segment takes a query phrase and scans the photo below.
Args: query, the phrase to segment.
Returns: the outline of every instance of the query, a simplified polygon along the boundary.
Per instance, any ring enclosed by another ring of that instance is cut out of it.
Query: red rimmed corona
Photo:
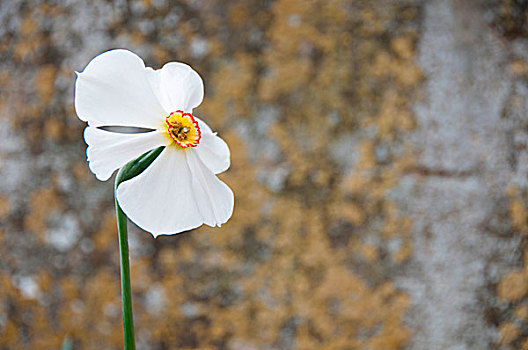
[[[171,139],[179,146],[183,148],[195,147],[199,144],[201,137],[201,132],[198,123],[192,115],[188,113],[184,113],[182,110],[178,110],[171,113],[166,119],[167,132]]]

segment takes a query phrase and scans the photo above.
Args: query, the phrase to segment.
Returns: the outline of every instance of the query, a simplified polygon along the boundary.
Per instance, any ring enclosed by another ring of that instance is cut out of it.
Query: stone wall
[[[526,207],[528,196],[528,6],[523,0],[450,1],[320,0],[231,1],[209,0],[175,1],[29,1],[6,0],[0,3],[0,349],[58,349],[66,338],[73,340],[73,349],[122,349],[118,248],[111,182],[98,182],[87,167],[82,133],[85,125],[77,119],[73,106],[74,71],[81,71],[93,56],[112,48],[128,48],[143,57],[148,66],[156,68],[173,59],[191,64],[205,78],[205,101],[195,112],[229,143],[232,153],[232,168],[220,176],[235,192],[235,213],[222,229],[203,227],[183,234],[156,238],[130,224],[132,284],[138,349],[483,349],[528,349],[528,228]]]

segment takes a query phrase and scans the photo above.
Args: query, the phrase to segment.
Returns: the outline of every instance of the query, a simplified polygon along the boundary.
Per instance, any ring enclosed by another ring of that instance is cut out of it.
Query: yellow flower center
[[[191,114],[179,110],[171,113],[166,119],[166,124],[167,132],[170,137],[175,143],[177,145],[183,148],[194,147],[198,145],[201,137],[200,129],[197,122]]]

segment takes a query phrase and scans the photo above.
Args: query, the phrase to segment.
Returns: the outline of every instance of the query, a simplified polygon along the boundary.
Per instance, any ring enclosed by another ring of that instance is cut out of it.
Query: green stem
[[[135,350],[134,328],[131,293],[128,240],[127,235],[127,218],[118,203],[116,195],[115,198],[116,213],[119,241],[120,264],[122,299],[122,307],[124,338],[124,350]],[[144,171],[159,155],[164,147],[160,147],[147,153],[128,163],[120,169],[116,177],[115,188],[115,193],[117,193],[118,185],[122,182],[130,179]]]
[[[116,199],[115,203],[119,241],[120,263],[122,299],[122,309],[124,338],[124,350],[135,350],[134,326],[133,319],[130,279],[129,258],[129,254],[127,234],[127,218],[121,209]]]

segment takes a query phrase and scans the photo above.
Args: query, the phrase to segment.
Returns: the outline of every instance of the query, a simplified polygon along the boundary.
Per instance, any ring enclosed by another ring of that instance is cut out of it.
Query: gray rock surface
[[[415,110],[418,126],[412,137],[418,153],[417,173],[408,175],[415,187],[405,197],[405,205],[414,222],[413,233],[414,252],[406,274],[400,278],[398,284],[410,293],[413,305],[407,319],[416,331],[410,349],[490,349],[501,339],[496,329],[486,318],[487,312],[495,303],[493,294],[485,289],[497,282],[497,274],[504,274],[520,257],[514,252],[520,241],[519,237],[510,237],[497,223],[502,212],[507,212],[506,192],[510,185],[526,183],[528,168],[524,162],[512,164],[511,157],[512,151],[518,157],[526,157],[526,150],[512,150],[512,134],[526,136],[526,130],[519,130],[519,124],[504,115],[514,82],[508,67],[511,45],[501,40],[485,21],[484,10],[475,2],[430,1],[425,7],[422,34],[419,44],[418,62],[427,77],[423,101],[416,104]]]

